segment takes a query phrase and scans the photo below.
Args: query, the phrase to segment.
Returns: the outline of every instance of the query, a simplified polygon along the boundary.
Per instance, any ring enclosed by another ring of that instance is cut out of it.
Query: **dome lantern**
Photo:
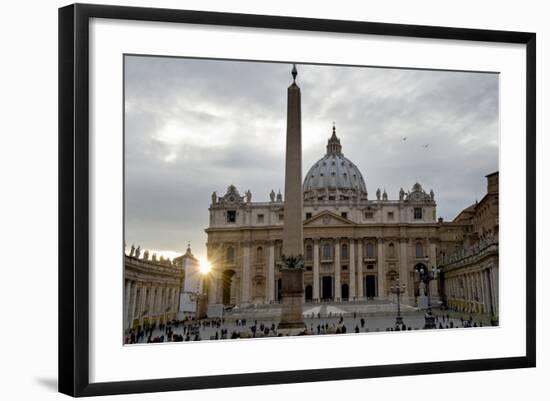
[[[327,154],[334,155],[343,155],[341,152],[342,147],[339,139],[336,135],[335,123],[333,123],[332,131],[332,135],[327,144]]]

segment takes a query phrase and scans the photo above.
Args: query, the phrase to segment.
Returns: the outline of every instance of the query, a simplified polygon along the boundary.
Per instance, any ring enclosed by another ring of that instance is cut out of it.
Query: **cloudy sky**
[[[169,257],[184,251],[189,240],[195,254],[204,258],[210,198],[213,190],[222,196],[230,184],[234,184],[242,194],[250,188],[253,201],[268,201],[270,189],[284,189],[284,156],[286,109],[286,89],[291,81],[290,64],[151,57],[125,56],[125,157],[126,243],[162,252]],[[356,164],[362,171],[371,200],[378,188],[386,189],[390,199],[396,199],[402,186],[407,192],[417,180],[428,191],[433,188],[438,206],[438,215],[447,220],[483,196],[485,191],[485,175],[498,170],[499,123],[498,108],[498,74],[306,65],[298,65],[298,83],[302,91],[303,174],[322,156],[334,121],[344,155]]]

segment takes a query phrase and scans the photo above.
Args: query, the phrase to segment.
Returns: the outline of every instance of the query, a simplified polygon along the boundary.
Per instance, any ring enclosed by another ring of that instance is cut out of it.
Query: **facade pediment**
[[[324,211],[304,221],[304,226],[308,227],[309,226],[333,226],[350,225],[354,225],[355,223],[343,217],[329,211]]]

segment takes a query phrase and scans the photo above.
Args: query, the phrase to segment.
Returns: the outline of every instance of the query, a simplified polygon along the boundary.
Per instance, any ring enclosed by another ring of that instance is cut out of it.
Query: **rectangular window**
[[[342,271],[344,271],[348,270],[348,266],[346,265],[342,265]]]
[[[236,221],[236,211],[227,211],[227,222],[230,223],[235,223]]]
[[[374,266],[369,264],[368,266],[367,264],[367,269],[369,270],[373,270],[374,268]]]
[[[388,212],[387,217],[388,217],[388,221],[393,221],[394,219],[394,212]]]
[[[342,212],[341,215],[342,217],[347,219],[347,212]]]
[[[365,218],[365,219],[369,220],[373,219],[373,212],[365,212],[364,216]]]
[[[279,221],[283,221],[284,219],[284,214],[282,213],[281,212],[278,216]]]
[[[262,214],[258,214],[257,217],[257,223],[263,223],[264,221],[264,215]]]
[[[422,208],[414,208],[414,219],[422,219]]]
[[[307,212],[306,215],[306,220],[311,218],[312,217],[312,213],[311,212]]]

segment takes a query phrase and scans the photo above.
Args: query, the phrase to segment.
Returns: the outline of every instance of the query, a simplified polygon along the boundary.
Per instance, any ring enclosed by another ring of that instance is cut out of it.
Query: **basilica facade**
[[[369,196],[363,176],[355,163],[344,156],[342,145],[333,127],[324,155],[310,168],[303,181],[303,245],[305,301],[322,301],[349,302],[373,299],[387,299],[391,296],[391,287],[405,284],[403,302],[413,304],[418,293],[418,278],[415,272],[420,267],[429,268],[436,267],[441,240],[440,233],[443,222],[436,217],[436,202],[434,192],[425,190],[420,183],[415,183],[406,190],[402,188],[393,200],[384,190],[377,189],[373,200]],[[231,184],[222,197],[213,192],[209,212],[207,255],[213,269],[208,285],[209,303],[232,305],[264,304],[278,302],[281,296],[281,279],[278,266],[282,251],[282,232],[284,220],[284,201],[281,194],[270,193],[268,202],[253,202],[250,190],[242,194]],[[445,232],[453,231],[445,241],[456,245],[464,239],[462,226],[446,227]],[[438,299],[441,287],[435,279],[429,289],[434,302]]]

